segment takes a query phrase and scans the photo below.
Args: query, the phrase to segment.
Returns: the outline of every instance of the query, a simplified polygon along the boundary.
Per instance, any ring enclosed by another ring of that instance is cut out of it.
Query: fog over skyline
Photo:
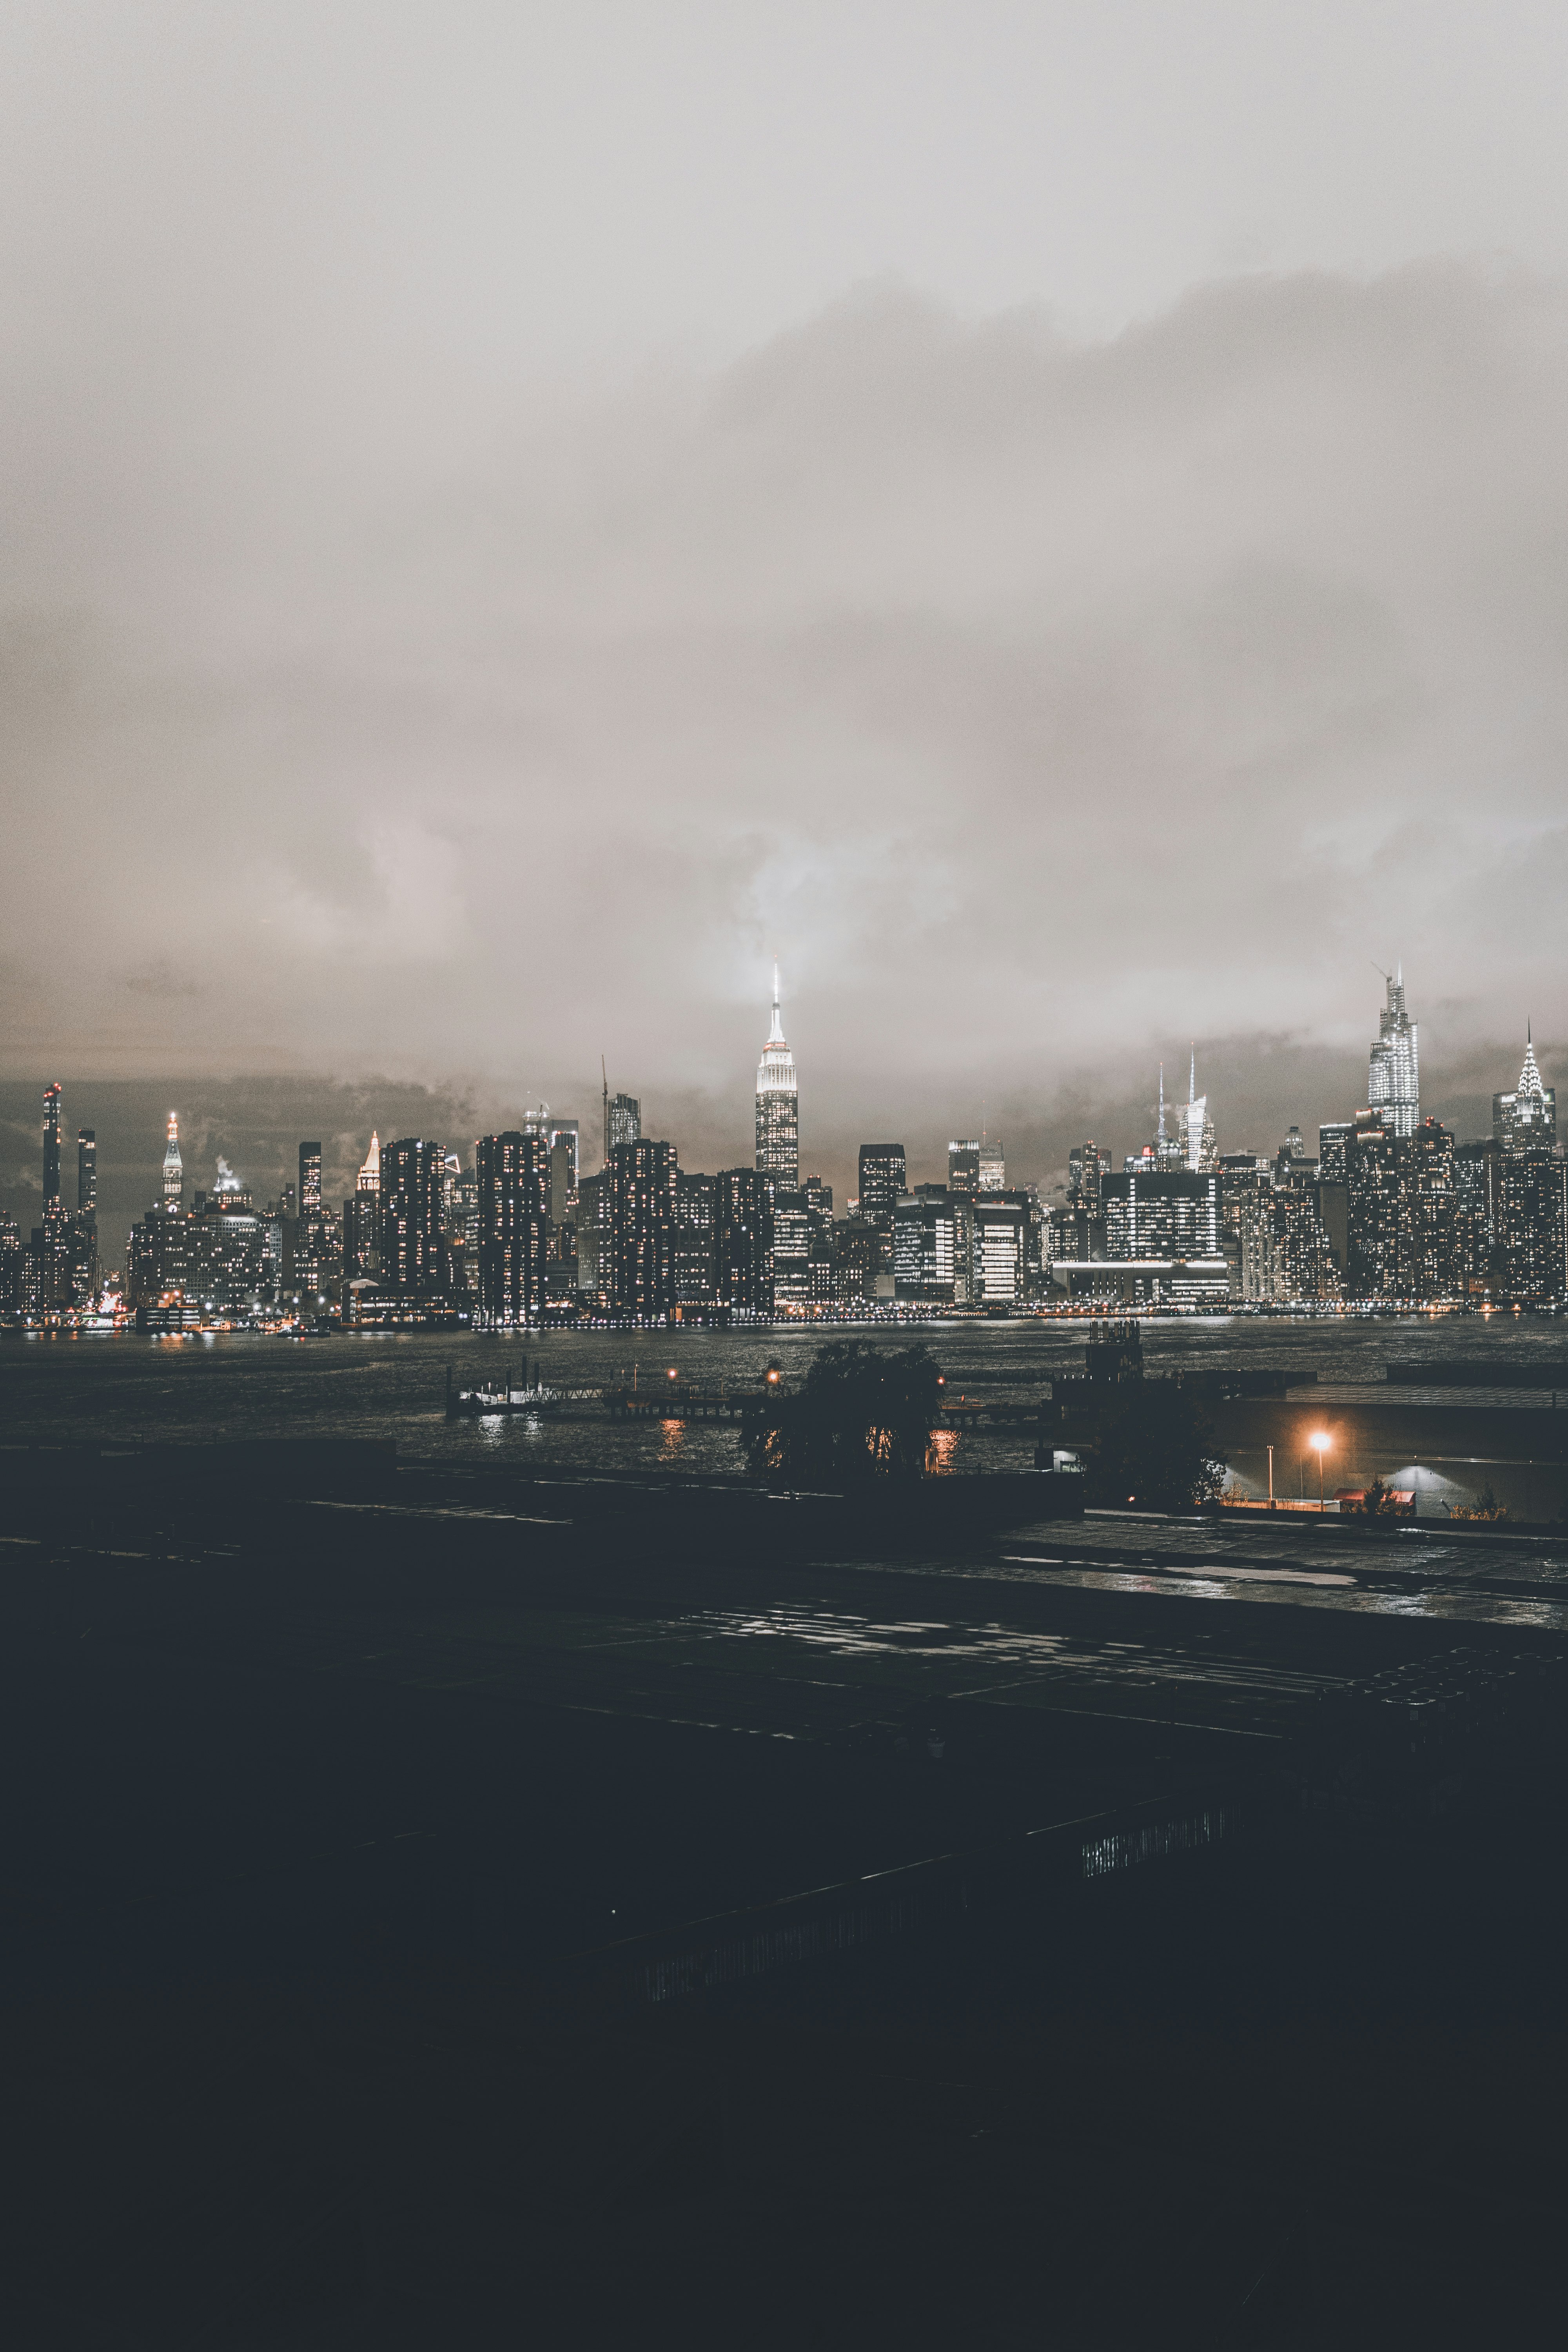
[[[1568,26],[1546,8],[1380,7],[363,7],[21,8],[0,96],[0,1030],[7,1182],[21,1182],[23,1102],[58,1076],[72,1133],[97,1082],[233,1089],[302,1073],[325,1102],[433,1087],[449,1117],[509,1118],[542,1097],[595,1132],[600,1057],[693,1167],[744,1160],[774,952],[801,1077],[803,1160],[845,1187],[859,1139],[1001,1130],[1019,1177],[1046,1180],[1082,1132],[1131,1150],[1162,1057],[1179,1093],[1193,1038],[1225,1149],[1359,1108],[1382,986],[1371,966],[1401,959],[1422,1038],[1423,1105],[1463,1121],[1516,1074],[1528,1014],[1547,1082],[1568,1080],[1561,911],[1568,859],[1568,162],[1560,137]]]

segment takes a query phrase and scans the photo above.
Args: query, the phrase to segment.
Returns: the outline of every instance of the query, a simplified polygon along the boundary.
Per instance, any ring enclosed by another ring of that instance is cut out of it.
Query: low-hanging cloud
[[[1141,1117],[1157,1061],[1198,1045],[1231,1084],[1215,1106],[1226,1146],[1353,1108],[1381,988],[1370,962],[1404,958],[1431,1099],[1534,1021],[1549,1049],[1568,1026],[1557,934],[1568,854],[1562,766],[1568,729],[1568,291],[1521,273],[1435,262],[1363,281],[1315,273],[1215,282],[1113,340],[1075,343],[1037,313],[966,320],[894,284],[868,287],[715,373],[652,372],[605,395],[455,427],[392,469],[357,462],[342,410],[296,422],[306,499],[218,424],[188,453],[184,497],[151,514],[113,424],[60,423],[61,446],[13,452],[24,549],[47,544],[37,501],[91,429],[90,473],[125,496],[5,574],[0,719],[13,849],[3,868],[6,1069],[364,1071],[594,1113],[601,1056],[696,1165],[745,1158],[770,955],[783,956],[807,1156],[839,1173],[861,1135],[902,1134],[917,1152],[987,1118],[1046,1175],[1079,1118]],[[339,488],[319,438],[341,436]]]

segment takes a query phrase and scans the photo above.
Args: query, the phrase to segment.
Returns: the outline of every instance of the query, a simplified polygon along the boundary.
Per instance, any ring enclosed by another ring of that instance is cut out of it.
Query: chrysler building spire
[[[778,965],[775,960],[771,1028],[758,1067],[755,1134],[757,1171],[771,1178],[776,1190],[796,1191],[799,1184],[798,1114],[796,1076],[793,1057],[783,1033]]]

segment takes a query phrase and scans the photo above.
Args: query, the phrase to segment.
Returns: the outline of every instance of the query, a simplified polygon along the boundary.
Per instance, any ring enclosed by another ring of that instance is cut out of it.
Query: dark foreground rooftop
[[[289,1465],[14,1463],[0,1516],[8,1850],[0,1975],[8,2011],[6,2111],[26,2160],[4,2217],[21,2342],[44,2346],[326,2347],[582,2343],[1296,2346],[1546,2340],[1563,2190],[1561,1555],[1557,1547],[1355,1541],[1345,1533],[1069,1520],[927,1551],[910,1534],[839,1557],[647,1480],[541,1483],[295,1451]]]

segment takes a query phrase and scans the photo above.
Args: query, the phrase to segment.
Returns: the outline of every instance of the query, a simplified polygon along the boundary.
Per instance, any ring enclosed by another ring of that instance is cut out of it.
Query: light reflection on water
[[[596,1469],[654,1466],[673,1453],[687,1471],[735,1473],[743,1467],[738,1427],[720,1421],[681,1425],[677,1438],[662,1422],[613,1424],[594,1407],[574,1420],[510,1416],[496,1422],[447,1423],[443,1408],[447,1364],[463,1384],[529,1364],[554,1385],[596,1387],[637,1370],[639,1380],[662,1379],[671,1367],[698,1386],[757,1385],[771,1357],[796,1381],[825,1339],[858,1335],[888,1347],[925,1340],[952,1380],[984,1388],[987,1372],[1079,1369],[1089,1330],[1086,1318],[860,1327],[783,1326],[758,1334],[698,1331],[510,1335],[372,1333],[294,1342],[240,1333],[212,1335],[199,1347],[169,1348],[132,1335],[0,1336],[0,1416],[15,1441],[153,1435],[166,1439],[293,1433],[395,1435],[407,1454]],[[1351,1381],[1380,1380],[1389,1356],[1552,1356],[1563,1344],[1553,1326],[1490,1328],[1476,1318],[1413,1317],[1295,1324],[1237,1318],[1151,1318],[1142,1328],[1149,1369],[1275,1367],[1294,1382],[1310,1382],[1320,1370]],[[1029,1426],[942,1433],[943,1467],[1016,1466],[1033,1458]],[[1005,1392],[1023,1402],[1029,1384]]]

